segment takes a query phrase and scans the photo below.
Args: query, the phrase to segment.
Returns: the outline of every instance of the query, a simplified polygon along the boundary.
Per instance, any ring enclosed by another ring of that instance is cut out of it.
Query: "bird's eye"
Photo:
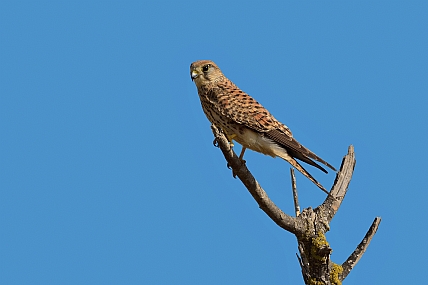
[[[211,66],[211,64],[206,64],[208,65],[203,66],[202,70],[204,71],[202,72],[207,72]]]

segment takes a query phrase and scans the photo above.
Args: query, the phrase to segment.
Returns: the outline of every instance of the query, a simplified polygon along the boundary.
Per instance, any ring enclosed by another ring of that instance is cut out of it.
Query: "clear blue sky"
[[[376,216],[383,218],[378,232],[364,256],[344,284],[421,284],[425,282],[428,231],[426,227],[427,182],[428,6],[427,1],[358,1],[332,1],[320,3],[224,1],[27,1],[1,1],[0,9],[0,284],[304,284],[296,256],[297,248],[294,236],[276,226],[258,207],[239,180],[233,179],[219,150],[212,145],[213,137],[189,74],[189,63],[201,59],[212,59],[242,89],[254,97],[290,128],[297,139],[337,168],[351,143],[355,146],[357,165],[347,196],[327,235],[333,249],[332,260],[341,264],[357,245]],[[288,214],[293,212],[288,163],[252,152],[246,152],[247,165],[274,201]],[[326,195],[298,173],[297,178],[301,207],[318,206]],[[334,180],[334,173],[326,175],[314,168],[307,168],[328,189]]]

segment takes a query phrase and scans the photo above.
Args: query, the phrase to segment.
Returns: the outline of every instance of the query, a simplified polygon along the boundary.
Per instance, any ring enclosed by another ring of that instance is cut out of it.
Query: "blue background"
[[[337,168],[351,143],[355,146],[357,166],[347,195],[326,236],[333,249],[332,261],[342,263],[361,240],[375,217],[382,216],[382,223],[366,253],[346,280],[345,284],[421,284],[425,282],[428,231],[426,227],[427,174],[428,4],[424,1],[357,1],[329,1],[320,3],[224,1],[46,1],[1,1],[0,10],[0,284],[303,284],[297,257],[296,237],[276,226],[260,209],[239,180],[233,178],[219,149],[213,147],[210,126],[201,109],[196,89],[189,76],[189,63],[201,59],[213,59],[231,80],[259,101],[292,130],[298,140]],[[293,213],[288,163],[249,151],[246,155],[247,165],[276,204],[289,214]],[[301,175],[296,174],[301,207],[317,207],[326,195]],[[327,188],[331,187],[335,176],[308,166],[309,171]]]

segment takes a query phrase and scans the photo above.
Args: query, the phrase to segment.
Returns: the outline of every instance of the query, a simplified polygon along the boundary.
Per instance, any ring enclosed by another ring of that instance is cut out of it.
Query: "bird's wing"
[[[217,84],[216,88],[210,89],[207,96],[217,111],[230,120],[243,125],[256,131],[264,133],[278,128],[291,137],[292,135],[291,131],[283,124],[278,121],[259,103],[249,95],[241,90],[229,80],[225,80]]]
[[[293,137],[289,136],[280,130],[276,129],[265,133],[266,136],[276,142],[280,145],[286,148],[289,155],[307,163],[318,168],[324,172],[327,173],[325,169],[310,159],[312,159],[321,163],[322,163],[330,168],[335,171],[337,170],[331,165],[319,157],[314,153],[305,147],[301,144]]]
[[[318,168],[327,173],[325,169],[310,159],[312,159],[321,163],[336,171],[335,168],[302,145],[293,137],[289,128],[277,120],[259,103],[249,95],[241,90],[229,80],[225,80],[217,85],[217,87],[209,91],[215,93],[208,97],[214,98],[212,103],[223,116],[235,122],[246,126],[251,129],[265,134],[266,136],[285,148],[290,155],[298,159]]]

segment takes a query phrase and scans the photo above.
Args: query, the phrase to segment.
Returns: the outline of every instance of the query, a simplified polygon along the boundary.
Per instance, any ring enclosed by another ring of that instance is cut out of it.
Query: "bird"
[[[265,108],[253,98],[243,91],[224,75],[218,66],[212,60],[199,60],[190,64],[190,73],[191,79],[196,85],[203,111],[210,122],[223,131],[232,147],[235,141],[242,145],[242,149],[238,159],[245,162],[243,158],[245,150],[248,149],[273,157],[280,157],[289,163],[322,190],[328,194],[327,190],[295,159],[297,159],[317,168],[326,173],[328,173],[326,169],[315,162],[321,163],[335,171],[336,169],[300,143],[293,137],[292,133],[288,127],[279,121]]]

